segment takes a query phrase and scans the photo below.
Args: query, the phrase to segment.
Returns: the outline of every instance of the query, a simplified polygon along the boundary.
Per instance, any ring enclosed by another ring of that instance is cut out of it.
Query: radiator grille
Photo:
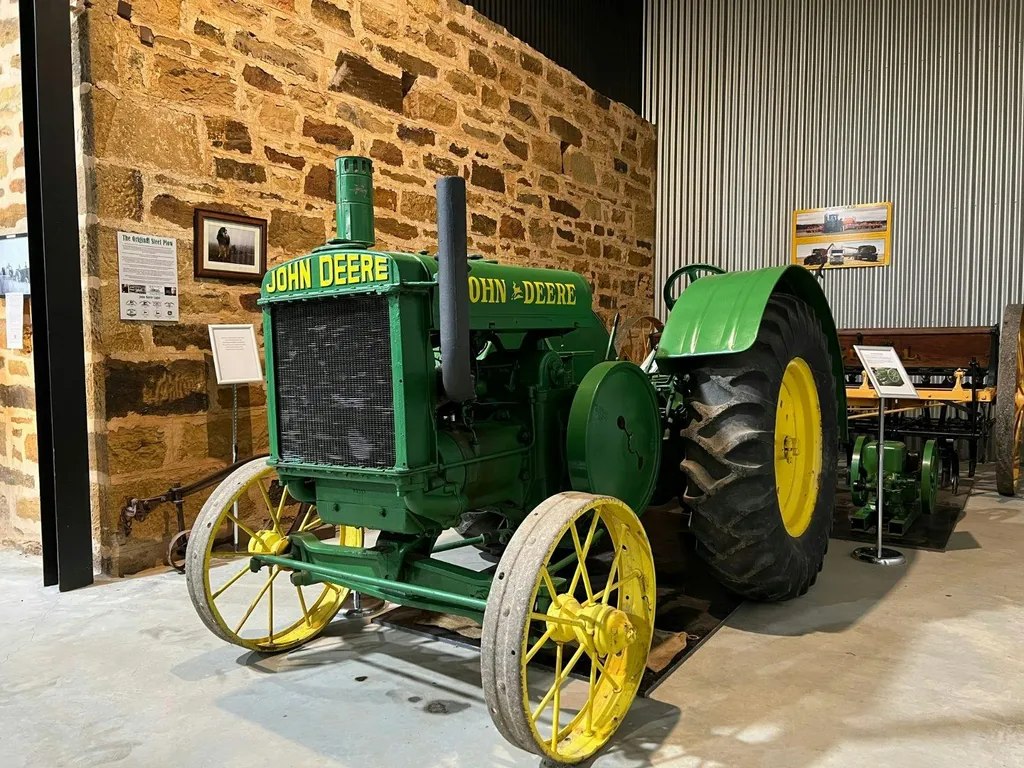
[[[377,468],[394,467],[396,459],[391,353],[387,298],[374,295],[352,295],[325,299],[290,302],[272,305],[272,319],[279,455],[282,462]]]

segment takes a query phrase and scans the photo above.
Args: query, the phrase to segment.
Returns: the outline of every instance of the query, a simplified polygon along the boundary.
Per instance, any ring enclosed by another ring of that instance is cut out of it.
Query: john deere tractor
[[[636,694],[651,644],[657,597],[651,548],[640,517],[656,491],[685,505],[697,552],[721,581],[740,594],[757,600],[785,600],[807,592],[822,566],[831,524],[838,444],[846,423],[841,358],[831,313],[812,275],[797,266],[727,274],[703,265],[689,265],[671,277],[665,295],[672,307],[659,346],[645,367],[612,357],[609,334],[592,309],[591,288],[573,272],[511,265],[467,254],[465,185],[458,176],[437,181],[437,255],[374,251],[371,161],[349,156],[337,160],[337,236],[324,246],[267,271],[261,290],[271,459],[254,460],[229,476],[206,501],[187,546],[187,578],[191,598],[204,623],[222,639],[262,653],[289,650],[313,639],[332,620],[352,590],[393,603],[468,617],[482,624],[481,667],[486,704],[498,731],[520,748],[569,764],[591,756],[612,737]],[[472,545],[500,556],[495,567],[459,565],[449,551]]]

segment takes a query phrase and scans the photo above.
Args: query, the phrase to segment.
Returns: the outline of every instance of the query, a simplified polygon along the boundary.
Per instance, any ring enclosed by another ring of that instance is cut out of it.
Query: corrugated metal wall
[[[824,284],[840,327],[969,325],[997,323],[1005,303],[1024,300],[1024,6],[1017,0],[650,0],[648,7],[644,115],[659,126],[659,153],[656,278],[659,282],[680,264],[705,260],[736,270],[783,263],[789,260],[791,216],[793,209],[892,200],[895,220],[891,267],[828,270]]]

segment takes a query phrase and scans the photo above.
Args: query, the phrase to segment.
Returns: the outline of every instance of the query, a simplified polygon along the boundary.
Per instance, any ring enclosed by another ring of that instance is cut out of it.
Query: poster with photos
[[[892,204],[888,202],[798,210],[793,213],[791,263],[815,270],[822,269],[881,266],[889,265],[891,258],[892,221]]]

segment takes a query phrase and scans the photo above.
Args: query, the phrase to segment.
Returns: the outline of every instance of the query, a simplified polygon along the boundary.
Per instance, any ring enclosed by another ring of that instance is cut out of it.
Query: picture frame
[[[196,278],[211,278],[241,282],[261,283],[267,268],[267,221],[263,219],[201,208],[195,208],[194,213],[194,274]]]
[[[797,210],[793,212],[790,263],[810,270],[861,267],[881,267],[890,265],[893,228],[893,202],[877,202]]]

